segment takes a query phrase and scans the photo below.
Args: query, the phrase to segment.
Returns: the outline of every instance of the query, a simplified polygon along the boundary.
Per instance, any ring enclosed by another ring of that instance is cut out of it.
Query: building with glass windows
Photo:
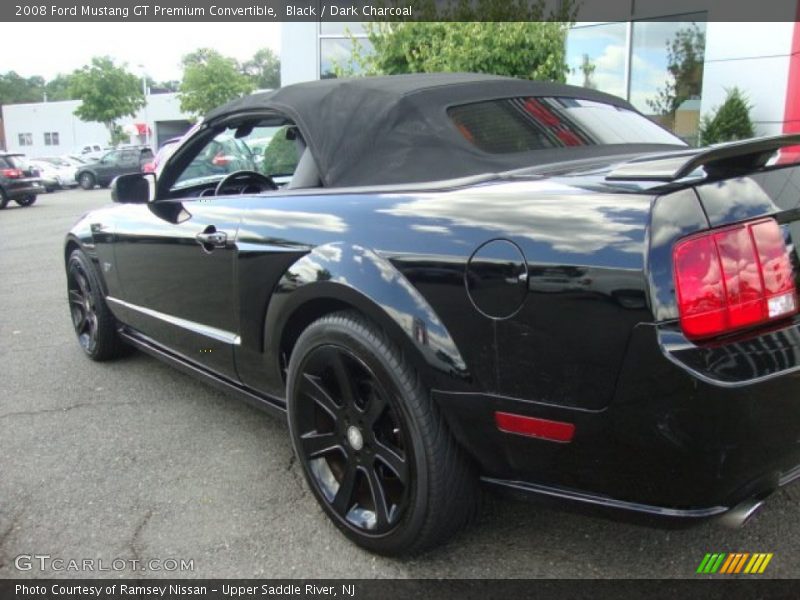
[[[715,22],[713,12],[679,13],[658,17],[645,12],[648,2],[637,2],[639,14],[625,15],[631,19],[612,22],[581,22],[572,27],[567,35],[566,50],[569,68],[568,83],[598,89],[627,99],[639,110],[677,133],[689,142],[695,142],[701,116],[709,114],[724,101],[727,90],[735,86],[742,90],[752,106],[751,115],[758,136],[800,131],[800,93],[800,31],[796,22]],[[283,85],[336,76],[337,67],[350,64],[354,37],[364,53],[372,48],[360,23],[286,23],[282,24],[281,72]]]

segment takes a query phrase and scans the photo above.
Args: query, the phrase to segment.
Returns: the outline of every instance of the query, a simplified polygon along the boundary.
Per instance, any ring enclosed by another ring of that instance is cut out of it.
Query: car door
[[[111,151],[104,155],[95,166],[97,181],[100,185],[108,185],[113,178],[117,173],[121,159],[122,151]]]
[[[121,298],[111,298],[110,303],[122,314],[122,320],[142,334],[172,352],[230,379],[237,380],[232,351],[239,341],[235,277],[235,243],[239,222],[236,211],[213,199],[197,198],[189,201],[164,200],[142,205],[123,206],[115,233],[114,254],[121,287]]]

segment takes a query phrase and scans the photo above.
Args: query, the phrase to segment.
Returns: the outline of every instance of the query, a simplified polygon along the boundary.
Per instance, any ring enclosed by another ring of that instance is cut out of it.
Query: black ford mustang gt
[[[65,256],[71,317],[82,348],[94,360],[107,360],[133,345],[278,414],[287,414],[291,438],[310,487],[329,518],[350,538],[370,550],[387,554],[414,553],[443,540],[465,523],[475,511],[478,481],[580,504],[687,522],[722,515],[741,522],[773,491],[800,476],[798,258],[793,241],[800,233],[800,169],[771,160],[782,147],[800,143],[800,136],[761,139],[693,150],[617,98],[587,89],[489,76],[448,74],[319,81],[239,99],[208,114],[155,174],[122,175],[113,186],[115,205],[84,215],[66,237]]]

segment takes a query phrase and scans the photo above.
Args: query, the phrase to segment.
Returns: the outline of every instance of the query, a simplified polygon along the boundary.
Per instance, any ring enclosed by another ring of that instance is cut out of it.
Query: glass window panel
[[[361,35],[366,33],[365,31],[364,24],[360,22],[331,22],[327,21],[320,24],[320,31],[321,35],[339,35],[343,36],[347,35],[348,30],[352,35]]]
[[[351,64],[352,44],[352,40],[345,38],[332,38],[328,39],[322,38],[320,41],[320,77],[323,79],[335,77],[335,65],[345,68],[352,67],[354,76],[359,74],[363,71],[358,64]],[[362,54],[366,54],[372,51],[372,44],[366,39],[358,39],[361,48]]]
[[[595,101],[573,98],[507,98],[450,107],[446,112],[464,138],[485,152],[496,154],[519,152],[569,146],[604,145],[634,143],[644,143],[682,145],[679,140],[649,120],[630,110]]]
[[[567,80],[571,84],[595,89],[622,97],[626,96],[625,83],[626,34],[627,23],[611,23],[598,25],[573,27],[567,34],[567,62],[570,69]]]
[[[633,25],[630,90],[630,101],[638,109],[663,125],[671,129],[690,143],[695,143],[698,129],[705,45],[705,23],[699,19],[706,18],[704,13],[688,16],[686,21],[637,21]],[[691,17],[698,19],[692,22]]]

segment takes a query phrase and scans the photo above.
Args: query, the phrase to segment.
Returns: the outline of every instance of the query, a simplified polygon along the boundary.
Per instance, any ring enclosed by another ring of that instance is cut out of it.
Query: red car
[[[147,173],[155,173],[157,166],[167,159],[173,152],[178,141],[182,139],[181,137],[173,137],[164,142],[157,152],[153,160],[143,165],[142,172]]]

